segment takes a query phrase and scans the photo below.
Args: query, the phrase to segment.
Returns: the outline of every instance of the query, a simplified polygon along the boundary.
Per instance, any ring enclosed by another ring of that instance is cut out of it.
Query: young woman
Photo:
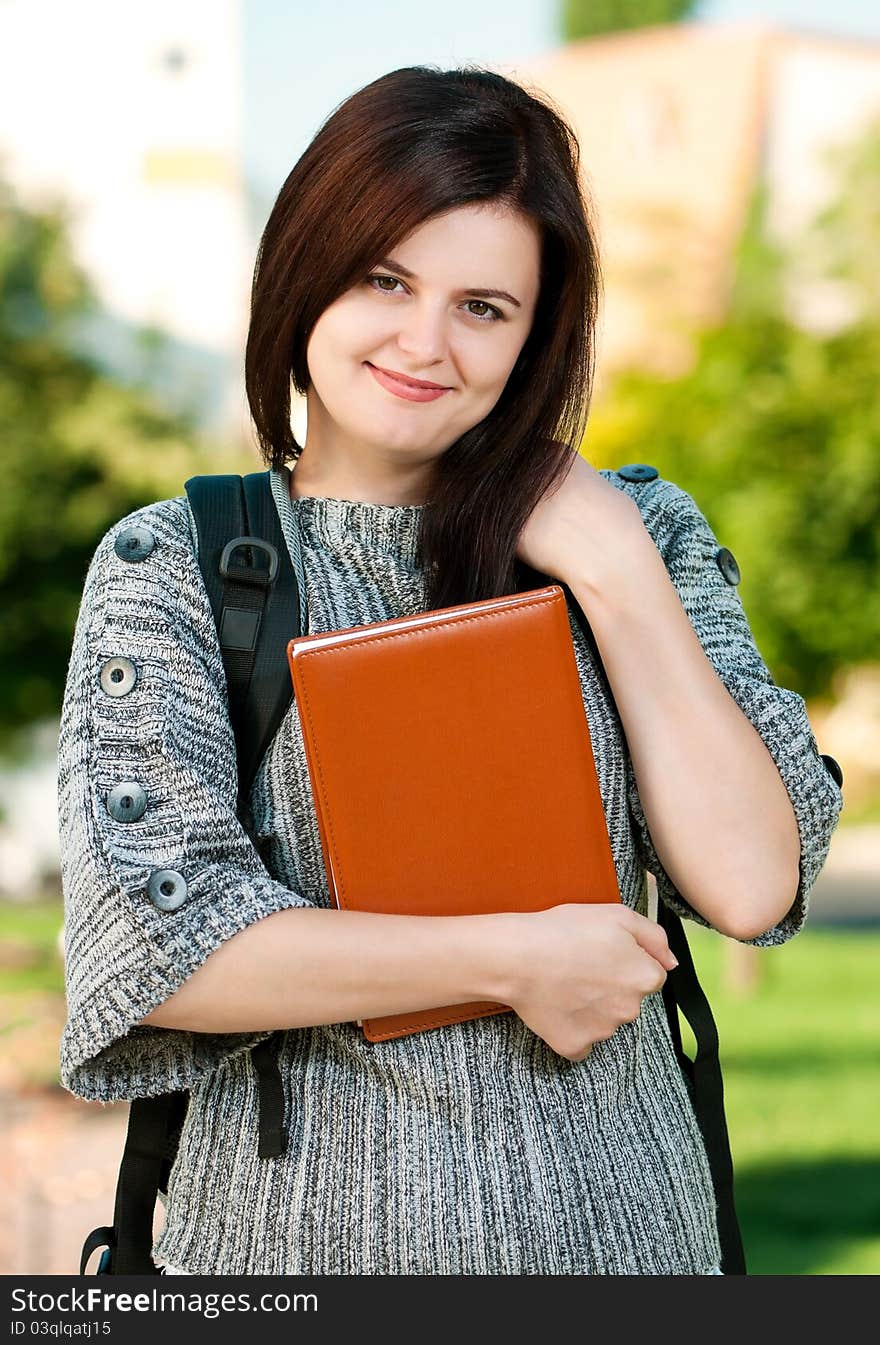
[[[736,592],[737,569],[692,498],[647,465],[597,472],[577,454],[589,402],[599,290],[597,253],[571,131],[549,104],[491,71],[414,67],[389,73],[348,98],[323,126],[280,190],[258,252],[246,364],[248,398],[285,536],[306,581],[307,630],[324,631],[516,591],[533,569],[565,582],[592,625],[594,649],[572,615],[572,636],[623,904],[582,906],[560,891],[541,913],[408,918],[337,910],[329,897],[295,702],[262,761],[243,820],[236,815],[236,759],[221,658],[185,496],[150,504],[118,522],[98,544],[85,584],[64,699],[59,755],[69,1014],[61,1048],[63,1084],[78,1096],[105,1101],[192,1090],[154,1258],[175,1273],[719,1274],[719,1236],[706,1154],[659,994],[676,961],[648,907],[647,870],[671,909],[745,943],[779,945],[800,929],[842,805],[841,791],[818,752],[801,697],[773,683]],[[281,1156],[257,1157],[258,1093],[251,1049],[278,1029],[288,1145]],[[356,1019],[477,1000],[504,1002],[515,1010],[375,1044],[364,1038]],[[307,397],[308,429],[301,447],[290,431],[290,382]]]

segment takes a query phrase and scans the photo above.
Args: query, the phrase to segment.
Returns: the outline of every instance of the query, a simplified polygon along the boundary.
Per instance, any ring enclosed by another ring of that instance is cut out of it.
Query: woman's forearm
[[[659,554],[640,519],[621,536],[617,549],[608,545],[600,563],[573,564],[571,590],[590,621],[626,735],[643,808],[659,859],[683,896],[719,931],[739,939],[753,938],[781,920],[793,903],[798,888],[800,844],[796,819],[786,788],[763,740],[728,691],[702,647]]]
[[[354,1020],[483,1000],[503,1002],[512,955],[510,915],[420,916],[392,915],[321,908],[290,908],[268,915],[222,943],[171,997],[144,1018],[142,1024],[204,1032],[245,1032],[291,1028]]]

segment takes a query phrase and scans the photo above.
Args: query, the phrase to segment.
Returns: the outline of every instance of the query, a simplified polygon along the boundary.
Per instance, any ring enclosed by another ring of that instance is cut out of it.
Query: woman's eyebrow
[[[497,298],[506,300],[518,308],[521,307],[520,301],[506,291],[495,289],[480,288],[482,289],[471,288],[462,290],[462,292],[482,298]],[[390,270],[396,271],[406,279],[417,279],[416,274],[392,258],[383,258],[378,264]]]

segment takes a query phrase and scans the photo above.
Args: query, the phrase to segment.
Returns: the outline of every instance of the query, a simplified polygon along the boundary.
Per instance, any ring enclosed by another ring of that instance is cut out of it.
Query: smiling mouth
[[[405,386],[416,388],[439,391],[451,390],[445,385],[440,385],[430,381],[414,379],[402,374],[397,371],[390,370],[381,366],[377,366],[367,361],[368,366],[400,382]]]
[[[388,393],[398,400],[413,405],[431,403],[443,397],[452,389],[439,385],[409,380],[365,361],[364,364],[376,382]]]

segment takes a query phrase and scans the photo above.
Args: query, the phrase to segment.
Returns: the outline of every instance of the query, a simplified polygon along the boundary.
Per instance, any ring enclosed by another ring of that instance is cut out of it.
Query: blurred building
[[[204,428],[246,434],[241,368],[253,261],[241,160],[243,97],[240,0],[154,0],[148,5],[86,0],[68,6],[55,0],[6,0],[0,6],[0,169],[23,205],[36,208],[62,199],[71,207],[74,253],[94,284],[103,312],[77,335],[119,376],[144,377],[172,404],[191,408]],[[134,336],[138,328],[160,331],[169,343],[164,355]]]
[[[744,226],[753,188],[762,183],[768,192],[770,234],[781,241],[793,240],[827,198],[832,179],[822,156],[826,148],[849,140],[880,112],[880,43],[809,34],[763,24],[689,24],[658,26],[578,41],[505,71],[520,82],[546,91],[574,126],[581,147],[584,182],[595,203],[606,288],[598,375],[633,363],[672,373],[686,366],[691,348],[686,328],[723,314],[734,248]],[[842,288],[812,282],[799,285],[790,296],[793,320],[818,328],[829,328],[848,318],[849,300]]]
[[[115,375],[152,385],[168,406],[189,409],[203,428],[250,445],[242,369],[253,259],[242,165],[243,94],[240,0],[153,0],[149,5],[83,0],[69,6],[56,0],[0,0],[0,169],[22,206],[36,210],[61,205],[69,212],[73,254],[90,279],[99,303],[99,313],[71,335]],[[56,727],[42,725],[29,760],[0,772],[0,895],[24,897],[40,887],[57,868],[57,835],[44,821],[54,813]],[[162,338],[158,346],[148,338],[151,329]]]

